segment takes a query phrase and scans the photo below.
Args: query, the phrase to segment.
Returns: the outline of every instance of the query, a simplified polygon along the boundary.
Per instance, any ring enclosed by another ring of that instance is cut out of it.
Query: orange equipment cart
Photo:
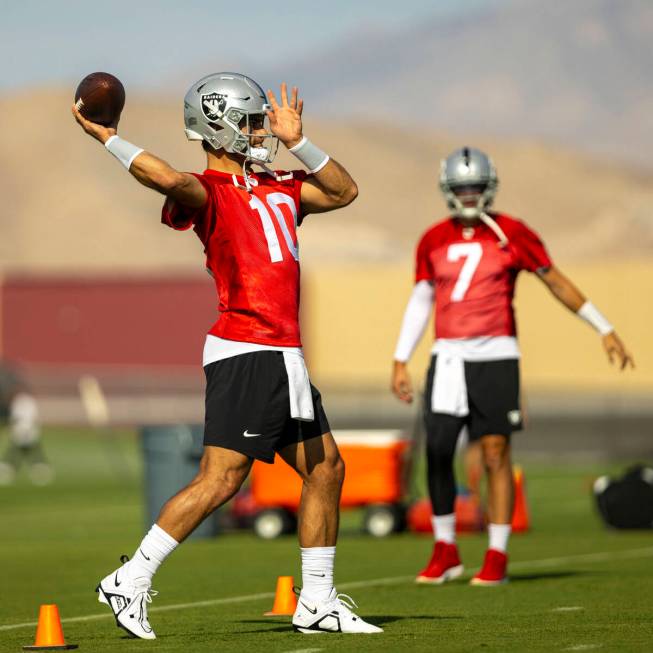
[[[340,430],[333,433],[346,467],[346,474],[341,497],[341,508],[366,507],[363,526],[368,533],[381,537],[403,529],[405,525],[405,508],[402,502],[406,493],[406,462],[411,442],[400,430]],[[302,483],[295,471],[277,456],[273,465],[256,461],[253,466],[251,480],[252,498],[259,509],[254,519],[254,530],[260,536],[269,539],[294,530],[296,526],[296,513],[299,506]]]

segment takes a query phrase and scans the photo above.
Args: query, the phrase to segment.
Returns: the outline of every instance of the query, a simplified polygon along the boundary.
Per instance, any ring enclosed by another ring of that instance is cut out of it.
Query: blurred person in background
[[[477,149],[465,147],[455,151],[441,163],[440,186],[452,215],[428,229],[417,246],[415,285],[404,316],[394,358],[391,389],[401,402],[412,403],[413,388],[406,364],[422,336],[435,304],[435,343],[426,380],[424,414],[427,436],[428,485],[433,515],[434,546],[430,560],[417,577],[417,582],[438,584],[459,577],[464,571],[456,544],[454,455],[461,428],[466,425],[471,443],[478,441],[488,481],[487,513],[489,541],[482,568],[470,581],[472,585],[493,586],[507,581],[507,551],[513,507],[513,483],[510,442],[512,433],[522,428],[519,371],[519,351],[512,303],[516,278],[522,269],[536,274],[562,304],[592,326],[599,334],[611,364],[616,361],[622,370],[635,364],[611,324],[585,296],[556,268],[540,238],[525,223],[500,212],[490,210],[499,184],[491,158]]]
[[[215,73],[195,82],[184,99],[184,120],[188,139],[201,142],[208,161],[204,174],[181,173],[157,157],[117,136],[117,122],[109,128],[87,121],[74,106],[73,114],[83,129],[106,147],[140,183],[166,196],[162,216],[164,224],[178,230],[193,228],[205,247],[207,269],[215,280],[219,301],[219,318],[206,338],[203,363],[207,380],[204,452],[196,478],[167,502],[130,561],[124,556],[123,565],[104,578],[97,587],[100,602],[110,605],[118,625],[134,636],[146,639],[156,638],[147,618],[147,604],[152,600],[151,579],[161,563],[208,515],[236,494],[256,458],[271,464],[277,452],[304,480],[298,520],[303,584],[292,624],[301,633],[328,632],[367,633],[383,632],[353,613],[354,602],[334,589],[333,575],[339,519],[339,500],[345,468],[330,430],[319,392],[311,385],[302,353],[298,319],[299,295],[299,258],[296,229],[308,214],[326,212],[346,206],[357,197],[357,186],[346,170],[302,135],[302,102],[295,87],[289,96],[283,83],[279,104],[271,91],[269,100],[255,80],[236,73]],[[273,171],[266,166],[273,160],[279,140],[309,171]]]
[[[29,478],[34,485],[48,485],[54,478],[54,472],[45,455],[41,441],[38,406],[35,398],[29,391],[25,382],[14,368],[5,362],[0,362],[0,420],[8,434],[9,444],[0,461],[0,485],[8,485],[13,482],[21,465],[26,464]]]

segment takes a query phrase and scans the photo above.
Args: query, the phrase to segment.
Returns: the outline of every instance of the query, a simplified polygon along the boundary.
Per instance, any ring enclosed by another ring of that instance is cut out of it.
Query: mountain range
[[[653,168],[653,4],[648,0],[574,0],[568,3],[545,0],[510,0],[449,17],[436,16],[419,24],[385,31],[365,26],[335,46],[310,56],[264,66],[259,73],[265,80],[287,80],[299,85],[307,100],[307,108],[322,115],[356,118],[363,123],[389,122],[393,128],[378,135],[395,143],[395,129],[415,132],[445,131],[465,139],[487,134],[497,138],[535,139],[585,150],[632,165]]]

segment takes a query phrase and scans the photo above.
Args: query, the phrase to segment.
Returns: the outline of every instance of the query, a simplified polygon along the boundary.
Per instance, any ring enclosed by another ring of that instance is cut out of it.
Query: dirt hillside
[[[45,90],[0,98],[0,192],[3,200],[0,212],[0,266],[1,270],[114,271],[202,270],[201,246],[191,232],[179,234],[158,224],[161,198],[137,185],[100,145],[83,134],[70,115],[71,90]],[[303,261],[312,266],[340,261],[393,261],[410,259],[418,234],[446,212],[437,188],[438,159],[461,143],[442,133],[410,133],[387,124],[313,122],[308,114],[305,133],[350,169],[360,186],[360,198],[350,207],[335,214],[310,217],[301,231]],[[601,258],[622,259],[651,255],[653,243],[653,177],[642,177],[622,167],[532,142],[493,142],[481,137],[468,139],[468,143],[488,149],[495,161],[502,181],[496,207],[525,219],[544,236],[555,258],[577,262]],[[204,163],[200,145],[184,140],[180,101],[164,97],[128,97],[120,134],[186,170],[201,170]],[[289,165],[289,155],[280,156],[280,165]]]

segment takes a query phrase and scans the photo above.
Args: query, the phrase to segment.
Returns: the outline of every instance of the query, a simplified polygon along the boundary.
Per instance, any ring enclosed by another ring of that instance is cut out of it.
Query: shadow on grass
[[[374,615],[366,618],[366,621],[374,625],[383,626],[394,622],[408,620],[426,620],[430,621],[451,620],[460,620],[465,618],[461,616],[420,615],[403,616],[391,615]],[[278,620],[273,621],[260,619],[247,619],[243,620],[239,620],[238,623],[245,624],[262,624],[275,627],[256,630],[239,631],[238,634],[268,633],[271,632],[287,632],[292,631],[292,625],[287,622],[281,626]]]
[[[381,625],[398,621],[411,620],[458,620],[465,618],[461,616],[447,615],[448,616],[440,615],[428,615],[392,616],[384,616],[374,615],[366,620],[377,625]]]
[[[532,581],[548,579],[561,579],[579,576],[593,575],[598,572],[579,571],[570,570],[572,571],[547,571],[524,574],[513,574],[511,573],[509,578],[510,583],[515,582]]]

